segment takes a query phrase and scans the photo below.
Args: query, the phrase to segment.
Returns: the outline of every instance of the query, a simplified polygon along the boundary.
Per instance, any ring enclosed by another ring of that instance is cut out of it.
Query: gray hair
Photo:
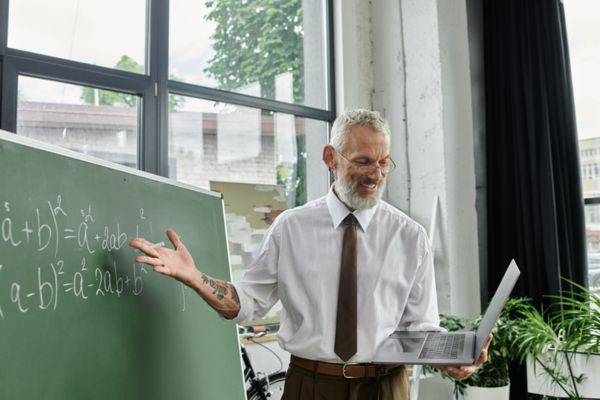
[[[357,109],[353,110],[345,111],[337,117],[333,124],[331,131],[330,143],[336,150],[341,151],[346,141],[347,134],[353,126],[358,125],[365,127],[374,132],[380,132],[384,134],[387,142],[389,143],[390,139],[390,130],[387,121],[381,117],[379,113],[375,111],[371,111],[364,109]]]

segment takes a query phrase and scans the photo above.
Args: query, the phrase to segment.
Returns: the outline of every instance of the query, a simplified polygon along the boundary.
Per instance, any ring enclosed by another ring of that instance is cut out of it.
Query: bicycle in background
[[[273,331],[273,327],[255,326],[239,327],[239,336],[240,340],[244,339],[261,346],[272,353],[280,361],[280,370],[270,373],[256,372],[253,367],[244,344],[240,344],[242,359],[244,363],[244,379],[246,387],[247,400],[280,400],[283,394],[283,390],[285,382],[285,373],[281,359],[270,349],[255,340],[277,330],[277,325]]]

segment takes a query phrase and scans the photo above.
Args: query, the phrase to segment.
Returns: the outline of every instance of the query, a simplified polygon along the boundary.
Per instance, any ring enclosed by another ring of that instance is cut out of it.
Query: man
[[[375,111],[355,110],[342,113],[333,124],[330,143],[323,148],[323,159],[336,180],[326,196],[282,213],[270,228],[255,259],[241,282],[231,283],[213,279],[198,271],[189,253],[172,230],[166,232],[175,249],[155,248],[143,239],[133,239],[130,245],[146,254],[135,258],[137,262],[151,265],[155,271],[175,278],[192,288],[223,317],[239,323],[264,316],[278,299],[282,301],[283,309],[278,339],[281,347],[291,353],[292,357],[286,380],[284,399],[378,399],[384,387],[395,386],[393,399],[408,399],[408,385],[403,366],[375,366],[369,363],[381,342],[399,327],[408,330],[440,330],[433,267],[433,255],[423,228],[403,213],[381,200],[388,173],[396,166],[389,155],[390,135],[387,123]],[[450,375],[463,380],[487,360],[487,345],[474,366],[444,367]]]

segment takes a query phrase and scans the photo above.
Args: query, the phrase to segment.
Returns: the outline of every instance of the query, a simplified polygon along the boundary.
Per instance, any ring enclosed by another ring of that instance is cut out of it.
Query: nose
[[[379,182],[384,176],[381,166],[377,165],[378,166],[374,166],[373,168],[367,176],[371,179],[375,181],[375,182]]]

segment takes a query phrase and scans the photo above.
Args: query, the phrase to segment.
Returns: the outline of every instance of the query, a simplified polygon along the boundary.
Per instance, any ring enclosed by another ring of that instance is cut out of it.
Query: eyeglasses
[[[352,161],[347,158],[337,150],[338,149],[333,148],[336,153],[345,160],[349,163],[360,173],[366,175],[372,174],[374,172],[378,169],[382,169],[381,170],[382,175],[386,175],[392,172],[396,167],[395,162],[389,157],[375,163],[376,164],[366,162]]]

